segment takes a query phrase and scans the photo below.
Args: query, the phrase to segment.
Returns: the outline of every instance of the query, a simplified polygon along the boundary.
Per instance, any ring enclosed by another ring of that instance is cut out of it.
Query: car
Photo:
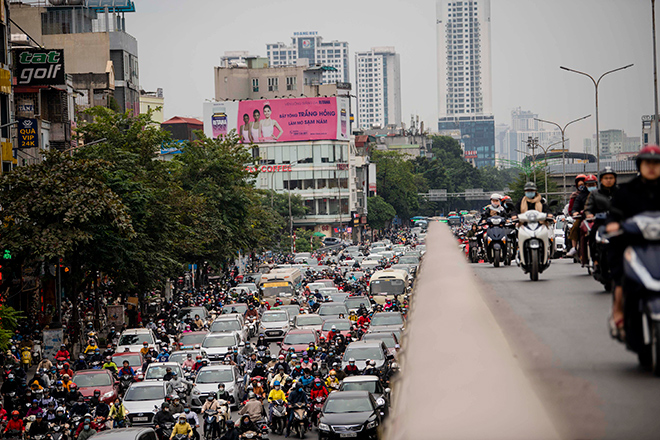
[[[323,323],[322,318],[317,314],[299,314],[294,317],[293,324],[294,328],[299,329],[307,329],[316,331],[320,333]]]
[[[382,340],[385,344],[388,350],[389,354],[396,355],[396,345],[400,343],[398,338],[396,334],[390,331],[391,332],[382,332],[368,333],[363,335],[361,340]]]
[[[398,312],[381,312],[373,314],[369,327],[369,332],[381,332],[395,330],[400,330],[404,328],[405,324],[402,314]]]
[[[319,289],[319,293],[324,297],[329,296],[332,294],[334,294],[339,293],[339,289],[336,287],[326,287]]]
[[[201,355],[203,359],[209,360],[205,350],[199,348],[197,349],[181,351],[177,351],[171,354],[169,358],[169,362],[175,362],[181,366],[182,366],[183,362],[187,359],[187,355],[190,354],[193,361],[197,360],[196,359],[197,355]]]
[[[225,386],[225,390],[230,394],[230,402],[231,406],[237,406],[240,402],[243,392],[243,380],[237,367],[230,365],[212,365],[201,368],[195,378],[194,386],[200,393],[191,398],[191,408],[196,411],[200,410],[204,403],[204,399],[211,393],[216,393],[218,389],[218,385],[222,382]]]
[[[362,375],[358,376],[351,376],[345,377],[340,385],[339,391],[360,391],[362,390],[370,392],[379,406],[387,414],[387,410],[390,404],[390,394],[391,390],[388,388],[383,388],[379,377],[374,375]]]
[[[325,320],[322,327],[321,333],[327,340],[328,335],[332,328],[334,325],[338,331],[345,337],[348,337],[350,334],[350,328],[352,324],[351,320],[345,319],[331,318]]]
[[[195,331],[193,332],[186,332],[182,333],[177,342],[174,346],[179,350],[185,350],[200,349],[201,343],[208,333],[208,331]]]
[[[235,287],[242,288],[247,288],[250,293],[254,294],[258,292],[258,288],[256,283],[240,283]]]
[[[144,328],[137,328],[135,329],[127,329],[122,332],[119,338],[118,345],[115,351],[120,353],[128,350],[130,352],[139,352],[143,347],[143,343],[147,342],[149,346],[156,348],[157,340],[154,334],[151,330]]]
[[[241,347],[241,351],[243,351],[244,344],[239,334],[235,332],[229,333],[209,333],[202,343],[202,349],[206,351],[209,361],[221,361],[230,350],[234,347]]]
[[[392,358],[388,351],[384,342],[379,340],[374,341],[359,341],[351,342],[346,349],[342,358],[342,371],[348,364],[350,358],[355,359],[355,364],[361,371],[365,368],[367,359],[375,361],[376,365],[376,368],[382,371],[386,365],[386,362]]]
[[[361,305],[364,305],[367,311],[370,311],[372,307],[370,299],[366,296],[352,296],[347,298],[344,302],[349,311],[358,311]]]
[[[348,316],[348,309],[344,303],[339,303],[329,302],[327,303],[321,303],[321,304],[317,312],[322,318],[324,320],[331,318],[339,318],[340,315],[343,315],[346,319]]]
[[[419,265],[420,261],[420,257],[416,256],[409,252],[409,253],[405,254],[398,259],[398,264],[402,264],[411,265],[416,267]]]
[[[242,341],[248,341],[248,331],[244,323],[245,322],[242,315],[236,314],[229,314],[227,315],[222,315],[214,320],[210,327],[210,333],[221,333],[234,332],[239,333]]]
[[[404,254],[404,257],[413,256],[418,257],[420,260],[422,256],[422,251],[420,250],[410,250]]]
[[[311,282],[313,283],[309,283],[305,286],[309,289],[310,293],[314,293],[316,289],[317,290],[319,290],[328,287],[325,283],[315,282]]]
[[[334,237],[325,237],[323,240],[323,244],[326,246],[335,246],[340,245],[342,244],[342,240],[340,238]]]
[[[124,395],[123,402],[124,406],[128,412],[128,418],[132,426],[143,425],[153,425],[153,420],[155,412],[159,410],[167,395],[171,394],[173,390],[170,382],[156,381],[144,381],[142,382],[135,382],[131,384]]]
[[[320,279],[315,281],[315,283],[325,284],[323,285],[326,287],[336,287],[334,280],[330,279]],[[328,267],[325,267],[325,269],[328,269]]]
[[[224,306],[222,309],[222,314],[238,314],[242,316],[243,316],[248,309],[248,305],[245,303],[234,303]],[[235,311],[237,313],[232,313]]]
[[[202,320],[205,321],[209,318],[209,313],[207,309],[203,307],[184,307],[179,310],[177,317],[178,321],[190,319],[194,319],[196,315],[199,315]]]
[[[97,432],[94,436],[95,439],[110,440],[157,440],[157,435],[154,429],[145,427],[132,427],[130,428],[116,429]]]
[[[300,312],[300,306],[295,304],[289,304],[287,305],[280,305],[270,310],[285,310],[289,316],[289,319],[292,324],[294,319]]]
[[[561,217],[555,222],[554,233],[554,241],[553,258],[561,258],[566,252],[567,247],[564,228],[566,227],[566,223],[565,218]]]
[[[101,394],[101,400],[110,405],[118,396],[118,383],[115,379],[110,371],[105,370],[82,370],[75,373],[72,380],[77,386],[80,392],[87,401],[93,396],[94,390],[100,390]]]
[[[416,269],[416,267],[412,265],[402,264],[394,264],[389,267],[389,269],[391,269],[402,270],[407,272],[410,277],[413,277],[415,273]]]
[[[183,373],[180,365],[176,362],[169,361],[167,362],[154,362],[149,364],[144,374],[144,381],[162,381],[167,371],[167,368],[171,368],[173,372],[177,373],[178,377],[183,377]]]
[[[319,337],[317,332],[313,330],[290,329],[285,335],[280,345],[280,354],[285,355],[292,347],[296,353],[302,353],[306,351],[310,343],[314,343],[314,346],[317,346],[319,341]]]
[[[141,352],[134,352],[127,351],[113,354],[112,357],[113,362],[117,365],[120,370],[123,366],[124,360],[128,360],[130,366],[135,374],[141,373],[141,368],[144,361]]]
[[[269,310],[263,313],[259,326],[259,333],[264,335],[266,339],[282,339],[290,327],[290,323],[288,313],[284,310]]]
[[[335,292],[337,293],[332,293],[328,295],[331,301],[333,302],[340,303],[344,303],[345,299],[349,297],[350,293],[348,292]]]
[[[320,413],[318,426],[319,440],[329,440],[349,438],[361,438],[378,439],[377,429],[382,421],[381,408],[369,391],[336,391],[329,395]]]

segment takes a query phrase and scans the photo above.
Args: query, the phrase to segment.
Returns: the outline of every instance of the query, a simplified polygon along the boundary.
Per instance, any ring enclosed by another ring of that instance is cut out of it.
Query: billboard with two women
[[[285,99],[232,101],[205,103],[204,112],[205,135],[215,138],[224,136],[234,128],[243,144],[321,140],[350,140],[348,97],[318,97],[316,98],[299,98]]]

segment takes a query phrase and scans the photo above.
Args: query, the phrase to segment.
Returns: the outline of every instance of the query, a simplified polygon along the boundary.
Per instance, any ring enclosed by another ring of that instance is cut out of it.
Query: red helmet
[[[15,410],[13,411],[12,411],[11,415],[14,416],[18,416],[20,415],[19,411]]]
[[[75,390],[77,387],[76,383],[72,383],[74,382],[70,383],[69,388],[71,390]]]
[[[587,176],[583,174],[580,174],[576,176],[575,181],[575,185],[577,186],[579,181],[585,181],[587,177]]]
[[[638,171],[642,160],[651,160],[660,161],[660,147],[653,145],[647,145],[641,149],[636,157],[636,163]]]
[[[589,175],[585,177],[585,183],[590,182],[592,182],[596,183],[598,180],[596,176],[592,174]]]

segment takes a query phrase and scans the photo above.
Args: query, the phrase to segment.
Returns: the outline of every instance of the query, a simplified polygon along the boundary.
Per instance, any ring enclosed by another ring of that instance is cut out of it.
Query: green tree
[[[374,229],[385,229],[396,215],[396,211],[394,207],[388,203],[380,196],[376,195],[367,199],[368,214],[367,219],[368,224]]]
[[[396,213],[400,218],[406,220],[419,208],[417,189],[413,172],[414,167],[412,162],[406,160],[402,154],[392,151],[384,151],[376,150],[372,152],[371,161],[376,164],[377,170],[378,191],[380,196],[395,209]]]
[[[320,237],[315,235],[312,230],[299,228],[295,230],[296,239],[295,243],[296,247],[296,252],[311,252],[318,249],[323,246],[323,244]]]
[[[11,307],[4,305],[0,305],[0,348],[3,352],[9,348],[9,341],[14,336],[14,332],[19,324],[19,320],[25,317],[23,313],[15,310]]]
[[[521,200],[524,195],[524,185],[529,181],[534,181],[533,175],[522,173],[520,173],[515,181],[512,182],[509,188],[509,192],[507,193],[512,199],[516,203]],[[536,174],[536,183],[539,193],[544,196],[546,192],[545,185],[545,175],[544,170],[536,169],[534,173]],[[551,193],[559,191],[558,185],[550,179],[548,179],[548,192]],[[557,195],[552,195],[547,198],[550,200],[561,200],[561,196]]]

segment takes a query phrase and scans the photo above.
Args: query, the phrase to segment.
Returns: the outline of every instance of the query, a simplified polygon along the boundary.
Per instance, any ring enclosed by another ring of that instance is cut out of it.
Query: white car
[[[259,327],[259,334],[263,333],[266,339],[282,339],[290,327],[289,314],[283,310],[268,310],[262,315]]]
[[[315,331],[320,332],[323,324],[322,318],[317,314],[300,314],[295,316],[293,322],[294,328],[299,329],[310,329]]]
[[[204,366],[198,373],[195,379],[195,387],[199,392],[199,399],[193,398],[191,406],[195,409],[200,408],[204,402],[200,399],[203,399],[211,393],[216,393],[218,389],[218,385],[222,382],[225,386],[225,390],[231,395],[230,404],[233,406],[238,406],[243,390],[243,383],[239,372],[236,366],[226,365]]]
[[[128,412],[128,418],[132,426],[147,425],[153,425],[153,419],[156,413],[160,408],[166,396],[172,393],[172,386],[167,382],[161,382],[149,381],[147,382],[138,382],[132,383],[126,392],[123,399],[123,404]]]
[[[238,333],[233,332],[231,333],[209,333],[202,343],[202,349],[205,350],[210,361],[221,361],[228,352],[234,347],[241,347],[241,352],[244,345],[244,343]]]
[[[149,347],[154,347],[158,352],[156,345],[157,341],[155,336],[151,330],[144,328],[138,328],[136,329],[128,329],[123,332],[122,333],[119,339],[117,349],[115,350],[117,353],[130,352],[139,352],[143,347],[143,343],[147,342]]]

